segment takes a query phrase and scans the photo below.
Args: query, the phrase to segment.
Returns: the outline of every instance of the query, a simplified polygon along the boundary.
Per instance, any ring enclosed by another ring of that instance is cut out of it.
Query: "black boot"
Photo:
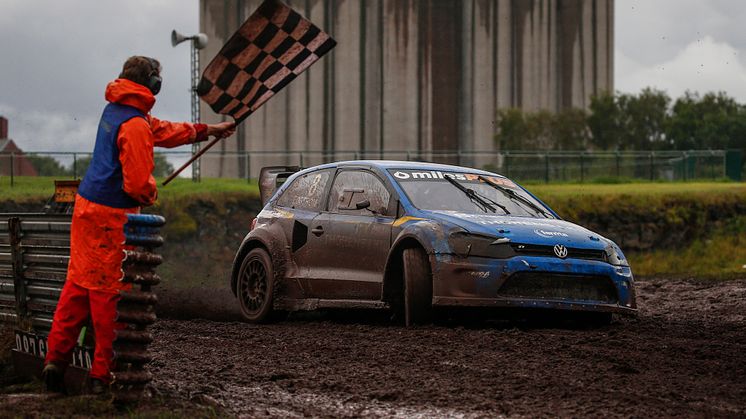
[[[109,385],[108,385],[101,380],[96,378],[90,378],[90,393],[94,395],[101,395],[107,393],[109,389]]]
[[[44,391],[50,393],[67,394],[64,379],[64,370],[53,363],[48,363],[44,368],[42,372],[42,380]]]

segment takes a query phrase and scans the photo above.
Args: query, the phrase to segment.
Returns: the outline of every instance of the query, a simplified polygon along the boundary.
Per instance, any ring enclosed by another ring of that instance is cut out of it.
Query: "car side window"
[[[328,211],[335,213],[345,214],[366,215],[373,215],[373,212],[384,216],[389,204],[390,196],[389,192],[379,178],[370,172],[359,170],[347,170],[339,173],[335,179],[331,189],[330,196],[328,203]],[[370,204],[365,208],[358,209],[358,205],[365,205],[366,201]]]
[[[314,210],[318,211],[322,204],[325,189],[330,176],[330,170],[323,170],[309,173],[299,177],[294,180],[283,193],[277,201],[277,206],[287,207],[295,209]]]

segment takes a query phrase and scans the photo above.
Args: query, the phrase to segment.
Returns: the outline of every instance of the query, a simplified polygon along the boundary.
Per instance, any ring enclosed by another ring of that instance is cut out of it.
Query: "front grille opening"
[[[506,297],[518,297],[522,298],[574,300],[590,301],[606,303],[618,303],[617,291],[610,279],[604,276],[590,275],[559,274],[543,272],[519,272],[510,276],[498,291],[498,295]]]
[[[519,255],[536,256],[557,257],[554,252],[553,246],[537,245],[513,243],[512,247],[515,253]],[[605,250],[603,250],[572,248],[567,248],[568,252],[567,258],[568,258],[603,261],[607,261]]]

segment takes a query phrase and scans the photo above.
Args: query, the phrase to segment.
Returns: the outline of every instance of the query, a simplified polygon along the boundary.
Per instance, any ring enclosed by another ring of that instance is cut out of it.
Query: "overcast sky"
[[[172,28],[191,35],[198,31],[198,0],[0,0],[0,114],[10,119],[10,134],[25,151],[92,151],[97,123],[104,103],[103,92],[106,83],[116,77],[124,60],[132,54],[157,56],[163,64],[164,84],[153,113],[162,119],[189,120],[189,45],[185,43],[173,49],[169,42]],[[648,85],[665,90],[674,98],[689,90],[701,92],[721,90],[746,103],[746,68],[744,64],[746,12],[746,1],[736,0],[615,0],[615,87],[618,91],[636,93]]]

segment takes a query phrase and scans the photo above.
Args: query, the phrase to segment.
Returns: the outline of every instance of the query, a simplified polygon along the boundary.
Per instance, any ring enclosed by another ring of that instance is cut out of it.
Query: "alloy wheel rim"
[[[262,262],[256,259],[252,259],[247,263],[246,267],[241,276],[241,291],[242,299],[246,308],[251,311],[259,311],[266,297],[267,291],[267,272]]]

